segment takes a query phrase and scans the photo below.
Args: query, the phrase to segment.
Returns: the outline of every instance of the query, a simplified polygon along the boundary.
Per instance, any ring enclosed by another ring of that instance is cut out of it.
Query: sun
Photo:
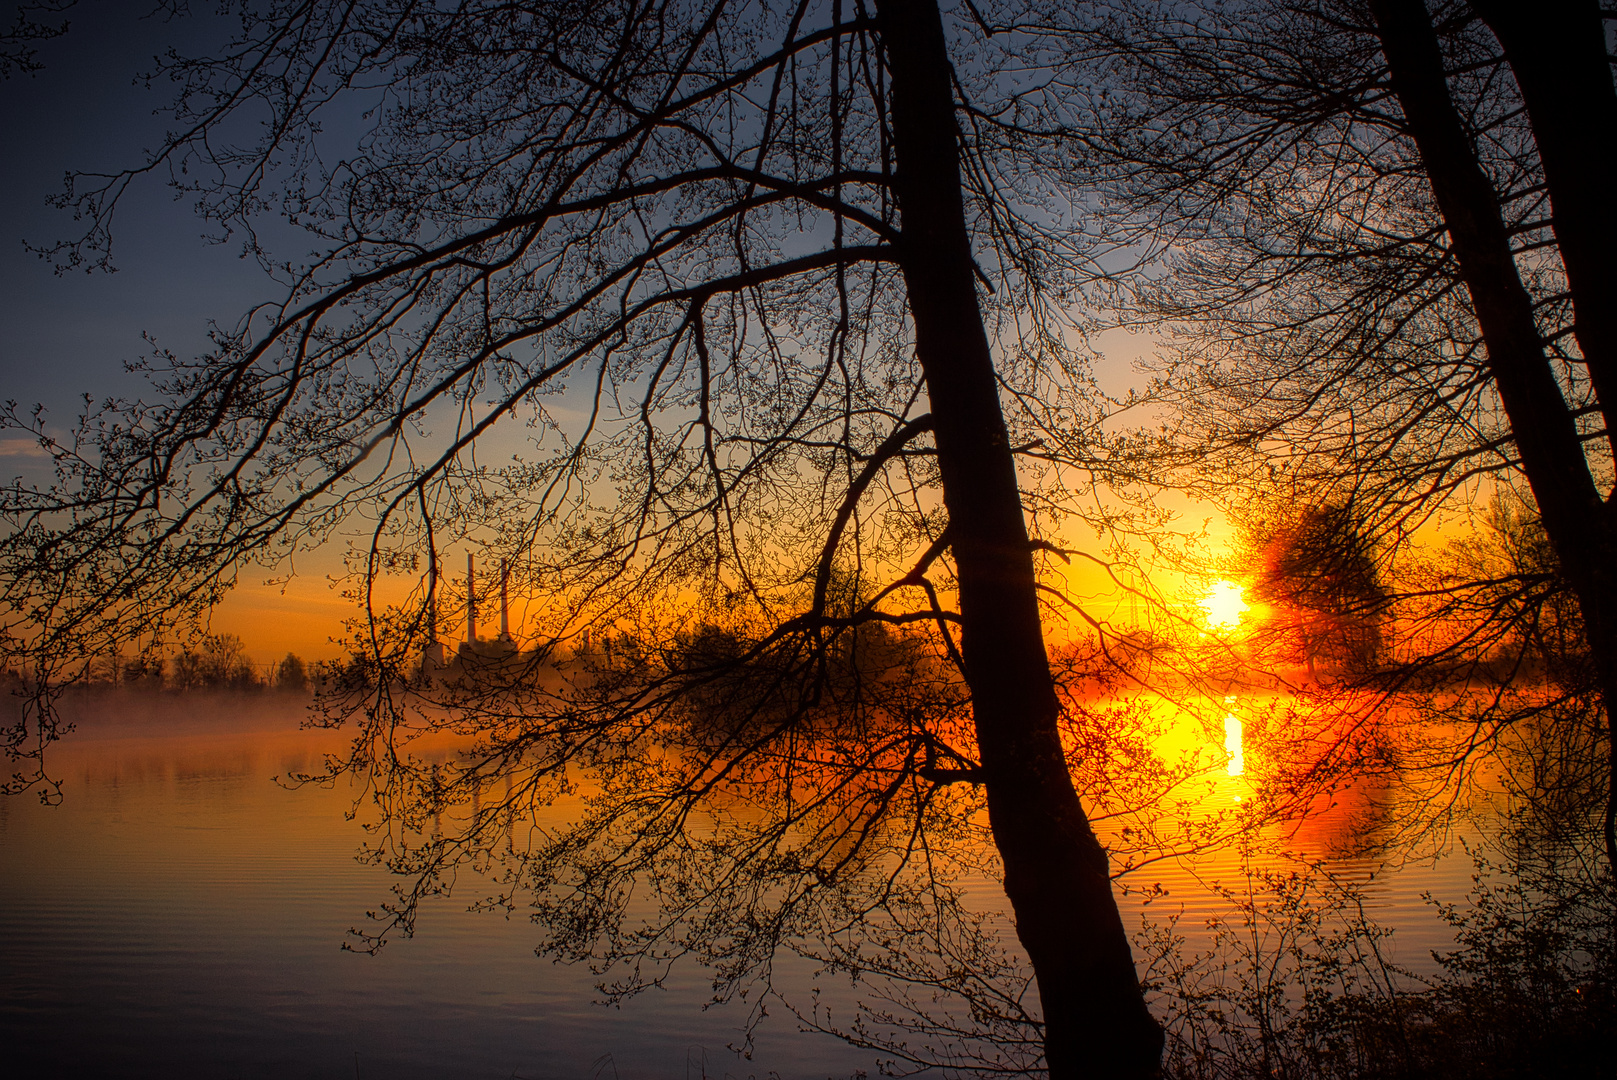
[[[1213,583],[1207,595],[1200,601],[1209,629],[1226,629],[1236,627],[1249,607],[1243,596],[1243,586],[1225,579]]]

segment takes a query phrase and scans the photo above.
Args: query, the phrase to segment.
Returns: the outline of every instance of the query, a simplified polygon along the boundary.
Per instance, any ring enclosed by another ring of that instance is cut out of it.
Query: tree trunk
[[[1499,40],[1525,103],[1549,193],[1553,228],[1574,305],[1574,333],[1598,395],[1611,444],[1617,453],[1617,202],[1610,197],[1617,172],[1617,93],[1606,53],[1604,25],[1597,0],[1527,4],[1517,0],[1472,0],[1472,5]]]
[[[1592,0],[1527,5],[1511,0],[1473,0],[1473,5],[1501,43],[1526,104],[1551,203],[1553,228],[1572,297],[1575,335],[1596,392],[1613,455],[1617,460],[1617,204],[1610,195],[1617,171],[1617,93],[1606,48],[1604,20],[1598,3]],[[1609,644],[1595,652],[1608,712],[1609,759],[1605,830],[1608,860],[1617,873],[1617,720],[1611,719],[1612,703],[1617,702],[1617,626],[1613,626],[1612,555],[1617,549],[1617,511],[1608,500],[1605,519],[1607,591],[1597,599],[1607,613],[1600,628]]]
[[[981,318],[962,198],[952,84],[936,0],[878,0],[893,89],[892,121],[897,170],[895,182],[903,229],[899,252],[932,412],[960,595],[963,650],[992,825],[1020,938],[1036,974],[1045,1025],[1046,1056],[1051,1076],[1150,1077],[1158,1072],[1163,1034],[1146,1007],[1110,882],[1107,859],[1075,792],[1057,731],[1058,706],[1042,635],[1032,555],[987,336]]]
[[[1613,730],[1612,703],[1617,701],[1617,547],[1611,509],[1596,487],[1571,410],[1564,399],[1534,320],[1532,302],[1516,267],[1496,193],[1482,169],[1448,92],[1438,41],[1423,0],[1370,0],[1397,95],[1431,183],[1483,334],[1490,372],[1509,420],[1522,465],[1561,568],[1577,596],[1605,702],[1609,748],[1605,841],[1609,863],[1617,869],[1617,731]]]

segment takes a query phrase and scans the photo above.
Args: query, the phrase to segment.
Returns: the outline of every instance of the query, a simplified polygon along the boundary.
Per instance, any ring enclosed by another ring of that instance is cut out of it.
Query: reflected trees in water
[[[351,752],[328,767],[366,783],[373,854],[406,882],[366,941],[409,930],[421,903],[476,867],[499,880],[488,906],[532,909],[550,951],[599,963],[609,995],[654,985],[683,957],[711,965],[720,999],[766,992],[782,949],[844,973],[887,975],[892,997],[859,1024],[800,1015],[920,1066],[1152,1075],[1159,1046],[1112,896],[1112,872],[1226,838],[1256,819],[1198,818],[1186,790],[1198,768],[1163,764],[1160,717],[1116,688],[1148,684],[1169,699],[1294,691],[1260,640],[1198,629],[1161,607],[1164,632],[1120,634],[1052,584],[1061,518],[1090,498],[1092,525],[1114,540],[1159,520],[1126,497],[1168,477],[1227,506],[1284,510],[1266,537],[1265,598],[1298,614],[1288,646],[1314,683],[1244,726],[1271,743],[1272,798],[1302,802],[1345,777],[1425,754],[1451,794],[1494,761],[1551,818],[1592,806],[1586,762],[1599,758],[1609,864],[1617,790],[1607,699],[1613,694],[1609,401],[1599,287],[1617,244],[1568,245],[1566,236],[1611,236],[1611,219],[1553,116],[1571,94],[1609,114],[1610,72],[1589,57],[1600,16],[1558,11],[1581,83],[1551,79],[1541,39],[1500,10],[1387,1],[1194,6],[1128,1],[951,10],[909,0],[788,5],[467,3],[450,10],[364,0],[249,8],[232,48],[163,63],[179,89],[176,132],[140,169],[73,179],[64,197],[88,230],[53,253],[64,267],[100,263],[127,183],[165,166],[211,222],[245,233],[271,208],[314,239],[314,256],[287,262],[250,243],[283,292],[220,331],[205,357],[150,356],[154,399],[93,406],[69,440],[13,409],[4,421],[51,451],[55,483],[6,489],[7,650],[31,664],[32,696],[7,741],[26,762],[56,736],[49,688],[76,658],[183,634],[244,572],[361,531],[348,567],[360,619],[321,696],[323,722],[352,726]],[[1118,437],[1071,331],[1098,309],[1171,330],[1149,398],[1167,429]],[[468,547],[506,561],[527,647],[475,643],[439,664],[440,632],[458,615],[446,555]],[[1416,565],[1412,538],[1519,480],[1533,498],[1499,535],[1543,534],[1537,562],[1495,572],[1499,551],[1461,548]],[[1393,701],[1459,724],[1459,738],[1411,747],[1381,722]],[[1002,882],[1031,972],[968,896],[977,879]],[[1047,649],[1043,621],[1086,619],[1095,648]],[[259,113],[273,122],[229,148],[215,137]]]
[[[49,691],[67,657],[174,635],[197,623],[241,573],[363,530],[349,569],[361,615],[329,718],[357,726],[351,758],[333,766],[371,779],[386,826],[415,834],[455,791],[479,806],[462,838],[398,851],[431,890],[509,814],[483,796],[511,780],[513,809],[599,792],[578,831],[527,861],[522,884],[567,949],[641,956],[641,985],[681,952],[716,962],[722,983],[767,971],[774,944],[812,928],[829,943],[877,905],[917,894],[927,839],[964,826],[978,797],[1037,988],[1038,1048],[1052,1074],[1152,1075],[1161,1035],[1143,1002],[1103,850],[1073,786],[1041,621],[1039,582],[1017,466],[1047,430],[1070,451],[1100,436],[1066,307],[1098,275],[1110,242],[1087,235],[1049,170],[1055,148],[990,119],[1032,103],[1009,71],[1037,58],[972,14],[921,2],[462,4],[449,9],[367,0],[246,6],[236,39],[214,54],[159,62],[178,88],[172,133],[145,164],[111,176],[75,175],[61,198],[87,230],[51,253],[61,266],[106,265],[113,213],[131,181],[165,168],[211,223],[257,239],[261,213],[278,213],[316,249],[300,261],[248,244],[283,292],[221,329],[204,357],[150,356],[151,400],[93,403],[69,440],[14,409],[5,422],[45,441],[57,481],[7,489],[6,593],[37,690],[9,742],[21,754],[55,737]],[[447,551],[466,545],[507,560],[536,650],[503,658],[471,641],[458,680],[421,682],[418,661],[438,643]],[[885,627],[924,633],[932,667],[908,682],[843,673]],[[707,846],[698,837],[767,795],[787,811],[754,839]],[[631,877],[659,890],[682,937],[627,928]],[[476,740],[457,767],[419,768],[413,741],[442,735]],[[639,643],[598,660],[564,655],[583,632]],[[878,838],[896,868],[864,887]],[[840,573],[864,601],[838,609],[831,585]]]
[[[593,965],[606,1000],[619,1000],[669,978],[678,962],[694,960],[713,972],[714,1001],[746,1000],[754,1012],[790,1010],[806,1025],[876,1049],[894,1063],[995,1072],[1038,1068],[1044,1030],[1032,979],[994,895],[1001,873],[974,743],[971,695],[933,620],[852,622],[874,597],[842,586],[832,578],[830,614],[852,624],[815,649],[741,616],[672,634],[622,634],[569,650],[398,672],[381,687],[351,668],[354,685],[328,688],[321,705],[337,724],[366,709],[384,708],[388,724],[359,731],[354,750],[315,782],[356,770],[374,788],[355,809],[372,833],[366,854],[401,878],[395,897],[351,943],[372,950],[412,928],[426,901],[453,887],[464,901],[469,869],[496,883],[477,906],[531,917],[542,934],[539,951]],[[1169,763],[1157,745],[1179,715],[1117,696],[1119,676],[1091,657],[1066,649],[1055,667],[1064,705],[1061,736],[1091,818],[1104,830],[1115,876],[1145,868],[1169,854],[1217,847],[1252,827],[1253,815],[1207,812],[1201,804],[1212,754]],[[869,996],[853,1016],[826,1016],[798,978],[775,975],[788,956],[810,963],[822,976],[859,978]]]
[[[1339,566],[1368,557],[1391,595],[1370,605],[1381,613],[1382,662],[1362,669],[1358,686],[1374,690],[1477,678],[1512,683],[1498,707],[1473,712],[1477,696],[1447,694],[1464,734],[1449,746],[1456,767],[1513,722],[1526,698],[1555,701],[1560,685],[1539,682],[1540,668],[1510,670],[1506,645],[1551,592],[1573,600],[1578,628],[1562,654],[1588,674],[1572,680],[1605,729],[1589,747],[1606,764],[1600,795],[1608,863],[1617,858],[1617,758],[1606,701],[1617,695],[1617,651],[1607,626],[1616,608],[1612,364],[1603,283],[1617,267],[1610,202],[1589,196],[1617,138],[1617,97],[1606,52],[1609,18],[1591,3],[1561,5],[1542,21],[1520,5],[1382,0],[1193,6],[1121,1],[1074,10],[1061,24],[1072,34],[1074,71],[1104,71],[1107,93],[1086,122],[1080,182],[1110,193],[1101,210],[1121,222],[1172,222],[1173,245],[1159,273],[1125,282],[1118,298],[1140,325],[1173,329],[1158,362],[1157,394],[1178,420],[1188,485],[1258,521],[1280,509],[1294,540],[1340,511],[1352,519],[1328,546]],[[1477,576],[1458,559],[1424,557],[1451,537],[1484,530],[1493,495],[1526,496],[1554,567]]]

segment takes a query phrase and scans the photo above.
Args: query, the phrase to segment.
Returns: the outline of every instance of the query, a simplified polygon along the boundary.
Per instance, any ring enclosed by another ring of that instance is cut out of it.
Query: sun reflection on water
[[[1244,772],[1243,741],[1243,723],[1233,712],[1227,712],[1223,719],[1224,733],[1224,749],[1229,756],[1226,766],[1227,776],[1241,776]]]

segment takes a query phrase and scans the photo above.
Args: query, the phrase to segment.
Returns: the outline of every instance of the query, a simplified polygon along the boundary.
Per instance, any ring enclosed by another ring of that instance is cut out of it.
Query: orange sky
[[[271,663],[291,651],[308,660],[334,659],[343,652],[331,639],[342,636],[344,621],[357,615],[358,607],[315,566],[329,560],[333,572],[340,567],[337,561],[305,556],[300,562],[300,575],[285,583],[265,584],[267,572],[259,568],[243,573],[241,582],[212,613],[210,631],[240,636],[252,658],[259,663]],[[1087,558],[1075,557],[1069,566],[1051,558],[1047,582],[1061,590],[1092,617],[1111,624],[1116,630],[1127,630],[1132,621],[1151,618],[1142,600],[1131,606],[1128,594],[1117,587],[1102,568]],[[1187,618],[1200,618],[1199,602],[1207,589],[1203,582],[1186,580],[1182,574],[1163,572],[1155,582],[1157,589],[1184,604]],[[1090,628],[1075,615],[1065,621],[1052,612],[1046,630],[1053,643],[1075,633],[1086,637]],[[522,598],[512,595],[513,630],[521,637]],[[492,632],[494,611],[483,611],[480,632]],[[456,640],[464,633],[460,625],[443,627],[446,636]],[[447,586],[454,588],[464,579],[452,574]],[[384,581],[383,590],[403,582]]]
[[[309,660],[337,658],[342,650],[330,640],[343,634],[343,621],[354,617],[358,610],[327,577],[342,572],[341,545],[335,543],[328,548],[299,555],[299,575],[286,583],[264,584],[271,572],[257,567],[243,572],[240,583],[212,614],[210,631],[239,635],[253,659],[261,663],[273,662],[291,651]],[[1050,558],[1048,583],[1061,589],[1089,615],[1123,629],[1145,612],[1109,579],[1105,571],[1087,558],[1075,557],[1069,566]],[[1114,329],[1090,343],[1105,355],[1095,371],[1109,390],[1122,393],[1135,379],[1139,362],[1156,345],[1152,338]],[[1223,518],[1210,508],[1173,493],[1163,493],[1163,504],[1178,513],[1177,528],[1192,533],[1204,531],[1208,550],[1217,551],[1227,545],[1229,529]],[[1196,619],[1206,583],[1186,580],[1181,572],[1165,571],[1156,575],[1155,588],[1187,605],[1186,616]],[[1087,635],[1089,628],[1075,614],[1067,626],[1061,618],[1051,618],[1046,632],[1054,642],[1076,633]],[[1093,532],[1076,524],[1061,545],[1100,554]],[[513,596],[513,622],[517,622],[522,606],[520,598]],[[445,627],[446,637],[459,638],[462,629]]]
[[[260,663],[271,662],[291,651],[309,660],[335,659],[341,651],[330,639],[341,634],[344,620],[356,614],[354,605],[322,575],[299,576],[285,585],[266,585],[255,579],[245,579],[211,615],[211,632],[236,634],[243,640],[250,655]]]

